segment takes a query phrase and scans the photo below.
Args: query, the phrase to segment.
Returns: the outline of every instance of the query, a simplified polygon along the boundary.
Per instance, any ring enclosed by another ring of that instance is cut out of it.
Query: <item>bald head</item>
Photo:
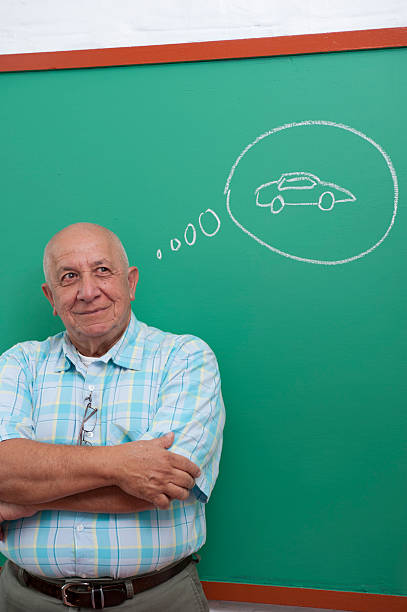
[[[85,244],[86,242],[91,243],[95,240],[101,239],[106,242],[117,256],[122,264],[124,269],[128,269],[128,258],[124,248],[119,238],[110,230],[102,226],[91,223],[81,222],[67,226],[54,235],[47,244],[44,250],[43,263],[44,275],[47,283],[50,283],[52,279],[52,268],[59,251],[67,247],[75,248],[75,245]]]
[[[44,257],[44,271],[47,282],[42,285],[42,289],[53,310],[54,315],[60,317],[64,324],[70,340],[83,355],[99,356],[105,353],[118,339],[124,332],[131,318],[131,303],[135,298],[135,292],[138,279],[138,271],[135,266],[129,267],[125,251],[118,237],[106,228],[92,223],[79,223],[69,226],[54,235],[45,248]]]

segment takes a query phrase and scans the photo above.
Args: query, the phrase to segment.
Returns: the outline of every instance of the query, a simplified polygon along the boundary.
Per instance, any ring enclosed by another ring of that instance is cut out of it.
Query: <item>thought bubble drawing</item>
[[[259,244],[284,257],[313,264],[334,265],[348,263],[369,254],[383,243],[393,226],[397,212],[398,192],[397,176],[389,155],[371,138],[351,127],[330,121],[311,120],[279,126],[262,134],[245,147],[232,166],[224,189],[228,214],[237,227]]]
[[[214,237],[218,232],[221,226],[221,222],[219,217],[216,212],[209,208],[199,214],[198,220],[199,228],[204,236],[208,238]],[[187,225],[184,232],[184,241],[188,246],[192,246],[196,243],[197,233],[196,225],[190,222]],[[177,252],[181,247],[181,241],[177,238],[170,239],[170,248],[172,252]],[[162,260],[162,250],[157,248],[156,254],[157,260]]]

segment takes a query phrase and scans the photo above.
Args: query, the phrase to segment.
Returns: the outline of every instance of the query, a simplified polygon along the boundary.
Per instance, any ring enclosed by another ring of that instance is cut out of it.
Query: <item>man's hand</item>
[[[0,541],[3,541],[4,534],[1,525],[2,522],[21,518],[31,516],[39,510],[33,506],[23,505],[11,503],[0,501]]]
[[[114,455],[113,459],[114,473],[114,483],[127,493],[150,502],[160,509],[168,509],[172,499],[186,500],[195,483],[195,479],[200,476],[200,469],[192,462],[183,456],[169,451],[174,439],[174,433],[170,432],[160,438],[144,441],[126,443],[115,446],[109,449]]]
[[[30,507],[34,505],[44,504],[100,488],[116,486],[132,497],[145,501],[161,509],[168,509],[171,501],[175,499],[186,500],[200,473],[199,467],[183,456],[168,450],[174,442],[174,433],[171,432],[159,438],[151,440],[130,442],[111,446],[97,446],[91,447],[44,443],[26,439],[11,439],[0,442],[0,499],[9,503]]]

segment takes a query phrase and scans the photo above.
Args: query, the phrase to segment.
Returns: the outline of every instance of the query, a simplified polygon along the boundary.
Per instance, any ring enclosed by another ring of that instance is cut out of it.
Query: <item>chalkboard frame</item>
[[[401,47],[407,46],[407,27],[397,27],[309,34],[213,41],[110,48],[62,51],[9,54],[0,55],[0,72],[67,69],[147,64],[201,61],[302,54]]]

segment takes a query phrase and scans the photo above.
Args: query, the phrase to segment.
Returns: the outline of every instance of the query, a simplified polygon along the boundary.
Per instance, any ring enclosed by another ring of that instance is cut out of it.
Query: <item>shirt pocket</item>
[[[116,387],[110,390],[109,396],[106,400],[111,409],[105,412],[111,416],[107,420],[107,431],[106,441],[107,445],[114,445],[138,440],[143,434],[147,432],[154,416],[156,401],[156,386],[146,371],[139,371],[127,370],[121,373]]]
[[[71,397],[69,401],[61,400],[61,393],[53,387],[44,386],[40,389],[35,387],[33,395],[34,401],[33,419],[34,437],[36,441],[58,444],[73,444],[76,430],[76,424],[75,413],[72,409]]]

